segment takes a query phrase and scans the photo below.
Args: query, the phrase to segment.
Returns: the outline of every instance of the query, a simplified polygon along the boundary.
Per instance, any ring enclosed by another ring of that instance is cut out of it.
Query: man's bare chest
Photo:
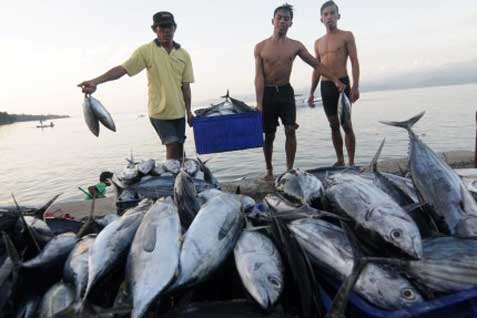
[[[325,57],[323,56],[332,55],[346,55],[347,53],[347,48],[346,41],[347,40],[338,38],[339,39],[325,39],[327,38],[320,40],[318,44],[318,49],[320,56]]]
[[[261,56],[263,60],[266,64],[283,64],[292,63],[293,61],[296,56],[296,50],[287,48],[273,47],[267,47],[269,48],[264,48],[264,50],[262,50]]]

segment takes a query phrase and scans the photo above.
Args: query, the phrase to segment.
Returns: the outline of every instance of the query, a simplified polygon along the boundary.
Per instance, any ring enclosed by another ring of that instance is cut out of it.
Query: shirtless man
[[[335,83],[337,90],[342,91],[344,87],[343,83],[331,72],[310,54],[301,42],[287,38],[286,34],[292,24],[293,14],[293,9],[291,5],[285,4],[275,9],[272,21],[274,31],[272,36],[257,44],[254,51],[256,67],[255,85],[256,91],[257,110],[262,112],[265,139],[263,148],[267,172],[264,178],[268,181],[273,181],[273,168],[272,164],[273,144],[278,123],[278,118],[280,118],[285,129],[286,141],[285,146],[288,170],[293,168],[296,150],[296,136],[295,131],[298,127],[296,120],[296,109],[293,89],[289,82],[294,59],[297,55],[305,62],[315,68],[315,73],[324,75]]]
[[[356,102],[359,98],[360,94],[359,89],[359,65],[354,37],[351,32],[338,29],[337,22],[340,18],[338,6],[332,1],[326,1],[321,8],[321,22],[326,26],[326,35],[318,39],[315,43],[315,51],[317,59],[337,75],[346,86],[345,92],[352,103]],[[324,109],[330,125],[332,133],[332,140],[335,150],[337,158],[336,166],[342,166],[345,164],[343,151],[343,144],[337,112],[339,93],[332,80],[324,74],[321,83],[321,92]],[[355,146],[355,136],[351,125],[343,127],[345,134],[345,142],[350,166],[354,166]],[[314,93],[320,79],[320,74],[314,70],[312,78],[312,82],[310,94],[308,101],[309,106],[313,108]],[[347,58],[351,59],[353,83],[350,90],[350,83],[347,71]]]

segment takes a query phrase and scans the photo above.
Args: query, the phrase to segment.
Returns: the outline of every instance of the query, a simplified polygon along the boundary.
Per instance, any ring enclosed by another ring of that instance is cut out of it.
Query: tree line
[[[45,115],[41,115],[19,114],[9,114],[6,112],[0,112],[0,125],[9,124],[17,122],[34,121],[38,121],[42,120],[42,121],[54,119],[64,118],[68,118],[70,116],[66,115],[55,115],[49,114]]]

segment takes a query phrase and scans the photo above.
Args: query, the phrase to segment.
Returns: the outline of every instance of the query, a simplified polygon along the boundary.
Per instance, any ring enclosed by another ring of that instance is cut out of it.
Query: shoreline
[[[237,187],[240,187],[240,193],[251,197],[258,201],[262,200],[266,195],[275,191],[273,183],[268,183],[259,178],[244,178],[243,180],[220,183],[221,187],[224,192],[230,192],[235,193]],[[77,219],[85,217],[89,215],[92,201],[80,200],[75,201],[69,201],[54,203],[46,212],[64,213],[68,213]],[[474,168],[474,153],[471,151],[448,151],[450,152],[439,153],[450,166],[455,169],[462,168]],[[396,159],[387,159],[378,162],[378,171],[401,175],[401,171],[407,171],[407,157]],[[95,216],[105,215],[116,211],[114,197],[98,198],[95,203]],[[360,168],[366,169],[368,167],[362,166]]]

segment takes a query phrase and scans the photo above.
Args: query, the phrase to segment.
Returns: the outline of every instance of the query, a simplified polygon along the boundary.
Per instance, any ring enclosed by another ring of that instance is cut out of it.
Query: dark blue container
[[[261,112],[248,112],[237,114],[209,117],[195,117],[193,123],[193,127],[196,150],[197,154],[202,154],[217,153],[244,149],[261,147],[263,144],[263,133]]]
[[[350,297],[347,309],[347,317],[358,318],[448,318],[477,318],[477,287],[450,295],[445,296],[404,309],[395,311],[388,311],[374,307],[353,292]],[[326,309],[330,308],[332,300],[327,292],[320,288],[320,292]]]

